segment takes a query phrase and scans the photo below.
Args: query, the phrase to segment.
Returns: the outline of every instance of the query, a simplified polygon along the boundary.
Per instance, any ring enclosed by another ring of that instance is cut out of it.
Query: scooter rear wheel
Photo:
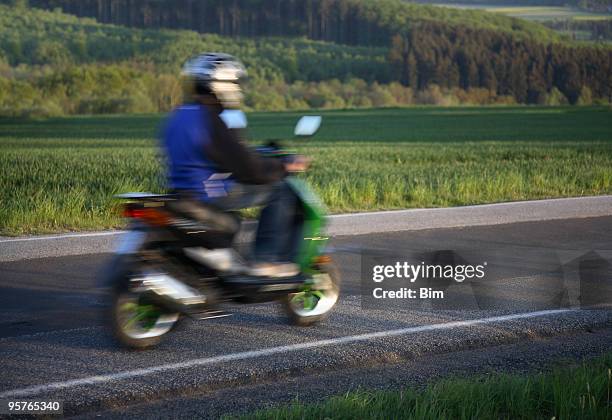
[[[125,346],[134,349],[144,349],[158,345],[161,341],[164,335],[171,331],[175,326],[179,319],[179,313],[165,313],[159,308],[154,305],[141,303],[138,294],[124,293],[119,293],[114,297],[114,301],[112,307],[112,318],[113,334],[120,343]]]
[[[117,270],[117,277],[114,282],[115,286],[111,292],[110,313],[111,326],[113,335],[120,344],[131,349],[144,349],[158,345],[161,341],[163,336],[175,328],[180,318],[180,314],[168,311],[142,299],[141,294],[133,289],[132,280],[146,276],[146,271],[134,267],[130,270]]]

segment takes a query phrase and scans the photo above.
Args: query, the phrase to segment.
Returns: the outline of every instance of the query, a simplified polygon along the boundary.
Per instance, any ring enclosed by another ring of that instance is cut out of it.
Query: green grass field
[[[333,213],[421,207],[453,206],[504,201],[604,194],[612,193],[612,111],[609,107],[589,108],[492,107],[488,108],[425,108],[323,111],[323,128],[318,136],[307,141],[292,141],[286,144],[314,158],[313,166],[307,176]],[[163,170],[155,139],[162,116],[149,116],[108,116],[60,118],[41,121],[0,120],[0,235],[12,235],[121,227],[121,222],[112,197],[116,193],[139,190],[163,192]],[[257,113],[250,115],[251,132],[255,141],[271,138],[288,138],[299,113]]]
[[[608,14],[587,12],[577,9],[569,7],[523,7],[519,6],[515,7],[497,7],[485,8],[486,11],[503,14],[508,16],[537,21],[546,21],[558,19],[575,20],[605,20],[612,19],[612,16]]]
[[[450,379],[433,383],[422,390],[407,389],[402,391],[354,392],[332,398],[317,404],[295,403],[289,406],[264,410],[243,417],[250,419],[297,419],[301,420],[318,419],[498,419],[609,419],[612,413],[612,354],[608,354],[575,366],[559,367],[551,372],[527,375],[495,374],[480,378]]]
[[[570,6],[522,6],[483,4],[444,3],[438,5],[446,7],[465,9],[477,9],[485,11],[528,20],[537,21],[547,21],[559,19],[568,20],[605,20],[612,19],[612,15],[604,13],[587,12]]]

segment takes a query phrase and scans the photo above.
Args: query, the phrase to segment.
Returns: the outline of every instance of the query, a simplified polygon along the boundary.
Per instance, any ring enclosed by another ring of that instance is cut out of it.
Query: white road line
[[[153,367],[95,376],[61,382],[56,382],[19,389],[10,390],[0,393],[0,399],[31,396],[52,391],[90,385],[102,384],[146,376],[163,372],[209,365],[233,361],[250,359],[334,345],[340,345],[360,342],[374,339],[406,335],[424,332],[446,330],[522,319],[533,318],[578,311],[577,309],[559,309],[515,314],[486,318],[435,324],[356,335],[263,349],[190,360],[183,362],[161,365]]]
[[[67,234],[50,236],[32,237],[20,238],[8,239],[0,240],[0,243],[18,242],[33,241],[47,240],[60,239],[79,238],[88,237],[96,237],[117,235],[125,233],[125,231],[110,231],[108,232],[95,232],[89,233],[71,234]]]
[[[612,195],[600,195],[598,196],[562,197],[561,198],[541,199],[518,201],[512,201],[461,206],[451,207],[436,207],[416,208],[393,210],[386,210],[366,212],[339,214],[328,216],[330,218],[348,218],[373,215],[389,215],[406,213],[411,214],[427,212],[440,212],[452,210],[462,210],[469,211],[474,210],[508,208],[519,206],[534,206],[559,203],[574,201],[579,202],[587,199],[604,200],[612,199]]]

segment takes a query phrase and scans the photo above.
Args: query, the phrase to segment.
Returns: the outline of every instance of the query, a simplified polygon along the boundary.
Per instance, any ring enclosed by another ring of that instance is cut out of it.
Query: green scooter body
[[[313,263],[316,257],[322,254],[327,244],[329,238],[323,235],[322,233],[325,226],[327,210],[319,198],[304,180],[294,176],[289,176],[285,180],[292,189],[299,199],[303,209],[304,220],[302,233],[303,239],[298,252],[297,263],[304,274],[311,274],[316,271],[313,267]]]

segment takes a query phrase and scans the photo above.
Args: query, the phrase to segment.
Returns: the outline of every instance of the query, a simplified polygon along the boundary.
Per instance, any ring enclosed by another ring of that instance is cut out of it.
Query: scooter
[[[331,311],[338,301],[340,289],[340,275],[330,256],[325,253],[328,238],[323,234],[326,211],[320,200],[303,180],[294,175],[290,175],[285,179],[299,199],[299,210],[302,221],[302,237],[296,262],[301,273],[287,277],[265,277],[250,274],[249,265],[232,246],[239,229],[218,227],[232,225],[231,220],[238,217],[210,206],[209,215],[211,223],[189,220],[173,211],[173,203],[181,198],[174,195],[139,193],[123,194],[117,197],[124,200],[123,214],[130,221],[129,228],[106,270],[102,282],[109,291],[109,318],[114,336],[120,344],[132,349],[145,349],[156,345],[185,317],[202,320],[232,315],[224,310],[223,304],[232,303],[246,304],[279,301],[293,324],[307,326],[323,320]],[[319,129],[321,117],[305,116],[300,119],[295,129],[295,136],[311,136]],[[292,154],[281,149],[276,142],[259,150],[270,155],[289,159]],[[228,125],[234,124],[237,119],[228,117]]]

